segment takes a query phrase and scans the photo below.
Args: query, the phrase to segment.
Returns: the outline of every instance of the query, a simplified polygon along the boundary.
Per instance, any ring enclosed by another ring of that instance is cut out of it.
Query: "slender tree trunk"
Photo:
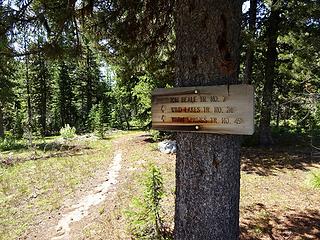
[[[0,105],[0,138],[4,138],[4,126],[3,115],[3,111],[2,107],[3,109],[1,102]]]
[[[93,86],[92,80],[93,82],[91,71],[92,73],[92,70],[90,64],[90,55],[91,53],[89,48],[87,46],[87,51],[86,62],[87,66],[86,67],[87,72],[86,75],[86,101],[87,99],[86,106],[86,112],[87,116],[88,116],[92,107],[93,89],[91,88],[93,88],[92,84]]]
[[[265,146],[273,145],[273,141],[271,133],[271,129],[270,125],[271,119],[272,95],[274,86],[275,74],[275,66],[277,58],[277,41],[280,19],[280,12],[279,7],[276,7],[277,0],[273,0],[272,4],[271,13],[268,21],[267,30],[267,50],[265,68],[265,81],[263,91],[263,99],[261,111],[260,125],[259,129],[260,133],[260,145]]]
[[[179,133],[177,134],[176,191],[175,224],[175,240],[189,240],[193,239],[202,240],[211,239],[232,240],[239,239],[239,204],[240,182],[240,140],[239,136],[193,133]],[[242,0],[194,0],[188,1],[176,0],[176,83],[178,87],[189,86],[201,86],[237,83],[237,71],[239,63],[239,37],[241,18],[241,10]]]
[[[249,84],[252,82],[252,75],[254,56],[254,45],[256,26],[256,20],[257,4],[257,0],[250,0],[249,20],[249,26],[250,42],[249,42],[247,51],[246,56],[245,70],[244,77],[244,83]]]
[[[130,114],[127,115],[123,109],[123,114],[126,124],[128,132],[130,130],[129,115]]]
[[[86,94],[86,101],[87,99],[86,106],[86,112],[87,116],[88,116],[92,107],[92,80],[90,74],[88,77],[87,75],[87,79]]]
[[[46,130],[47,112],[47,83],[46,76],[42,76],[42,80],[43,84],[42,88],[41,107],[41,120],[42,136],[45,136],[46,134]]]
[[[277,111],[276,120],[276,124],[277,130],[279,128],[280,118],[280,102],[278,99],[277,106]]]
[[[30,57],[26,56],[26,62],[25,60],[26,68],[26,80],[27,98],[27,104],[28,122],[28,128],[29,142],[29,146],[32,146],[32,116],[31,99],[30,81],[29,76],[29,58]]]

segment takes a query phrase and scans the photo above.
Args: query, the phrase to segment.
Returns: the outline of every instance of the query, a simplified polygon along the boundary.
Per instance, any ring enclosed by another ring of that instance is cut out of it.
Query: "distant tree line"
[[[50,135],[58,133],[60,128],[67,124],[76,127],[78,132],[90,132],[102,125],[111,128],[129,129],[133,127],[150,127],[151,100],[150,93],[156,87],[174,87],[175,20],[175,1],[110,0],[110,1],[32,0],[28,1],[0,1],[0,137],[4,137],[5,131],[11,131],[17,138],[27,134]],[[263,145],[273,144],[272,131],[295,131],[306,134],[312,129],[319,129],[320,49],[320,6],[317,0],[249,0],[245,6],[251,6],[243,12],[241,43],[241,62],[239,72],[239,82],[250,83],[255,86],[256,100],[256,126],[259,142]]]

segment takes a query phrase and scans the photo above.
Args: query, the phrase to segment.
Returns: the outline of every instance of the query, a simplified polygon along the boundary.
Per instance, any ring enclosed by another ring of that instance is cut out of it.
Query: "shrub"
[[[152,141],[155,142],[162,140],[161,139],[160,131],[156,130],[150,130],[150,133]]]
[[[0,150],[2,151],[6,151],[11,150],[15,148],[16,143],[15,139],[11,139],[5,138],[4,139],[0,139]]]
[[[65,139],[70,139],[75,137],[76,135],[76,131],[75,127],[71,127],[69,126],[71,125],[67,124],[65,126],[60,129],[60,135]]]
[[[22,145],[17,142],[15,138],[11,132],[6,132],[4,140],[0,138],[0,150],[3,151],[7,151],[15,149],[18,149],[22,147]]]
[[[309,181],[312,187],[320,189],[320,171],[312,171],[311,174]]]
[[[171,132],[167,132],[155,130],[151,129],[149,132],[151,139],[153,142],[157,142],[162,141],[168,139],[174,140],[175,138],[175,133]]]
[[[144,183],[144,193],[142,198],[134,198],[132,201],[131,209],[126,212],[128,219],[129,217],[130,230],[133,236],[138,239],[172,239],[164,226],[162,218],[162,212],[160,204],[161,200],[164,195],[163,180],[162,175],[159,169],[155,166],[151,165],[146,175]]]
[[[104,115],[104,107],[102,102],[97,105],[94,105],[90,111],[89,116],[89,122],[90,130],[93,131],[102,139],[104,138],[105,127],[104,120],[105,116]]]

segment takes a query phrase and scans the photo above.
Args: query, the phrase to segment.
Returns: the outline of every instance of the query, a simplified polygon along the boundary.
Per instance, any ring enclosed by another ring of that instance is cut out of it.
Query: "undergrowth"
[[[134,238],[135,239],[155,239],[159,240],[172,239],[172,237],[167,230],[163,221],[163,212],[161,208],[161,201],[164,195],[163,178],[159,168],[152,164],[149,168],[144,179],[144,192],[142,197],[138,198],[134,198],[131,203],[130,209],[125,212],[129,221],[129,225],[130,231]]]
[[[17,239],[30,225],[34,224],[37,215],[57,211],[63,204],[63,199],[72,195],[79,185],[87,181],[94,176],[95,171],[105,164],[107,166],[109,161],[111,161],[111,141],[105,140],[96,140],[79,144],[79,154],[73,155],[72,153],[61,156],[44,158],[41,160],[33,160],[18,162],[8,165],[4,164],[0,165],[0,239]],[[26,149],[20,153],[12,152],[12,158],[30,154],[30,150]],[[63,148],[58,147],[57,154],[63,152]],[[83,148],[89,148],[88,152]]]
[[[311,171],[311,173],[309,177],[309,180],[308,181],[310,185],[314,188],[320,189],[320,171],[318,170],[313,170],[315,171]]]
[[[6,132],[6,134],[4,138],[0,138],[0,151],[4,151],[15,150],[20,149],[24,147],[24,144],[21,143],[21,141],[18,141],[16,140],[11,132]]]
[[[69,123],[68,125],[67,123],[65,126],[60,129],[60,133],[63,138],[66,139],[70,139],[75,137],[76,135],[76,129],[74,127],[70,127]]]

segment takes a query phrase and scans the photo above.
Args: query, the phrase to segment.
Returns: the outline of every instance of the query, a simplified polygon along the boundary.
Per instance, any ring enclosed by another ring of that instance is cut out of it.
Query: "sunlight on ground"
[[[114,154],[117,149],[121,149],[123,158],[122,165],[116,189],[104,202],[96,208],[94,217],[89,220],[79,222],[76,233],[72,233],[72,239],[126,239],[130,238],[129,221],[127,217],[127,212],[132,206],[132,199],[143,196],[143,182],[146,171],[151,162],[159,167],[164,179],[165,196],[161,202],[164,222],[169,231],[173,231],[175,179],[174,171],[175,165],[175,155],[160,153],[157,149],[157,143],[153,143],[152,136],[137,132],[128,134],[121,133],[104,140],[97,139],[89,141],[72,141],[65,143],[69,147],[44,151],[38,150],[37,160],[32,160],[33,152],[21,149],[11,153],[3,153],[5,157],[11,156],[12,162],[4,161],[0,169],[0,227],[0,239],[14,239],[18,236],[22,236],[26,232],[36,232],[35,222],[42,222],[44,218],[49,218],[60,212],[65,200],[72,198],[79,189],[93,180],[99,170],[103,169],[107,170]],[[320,220],[319,204],[320,200],[319,189],[313,187],[308,179],[315,172],[319,172],[320,164],[310,159],[309,155],[299,151],[256,149],[244,148],[242,152],[241,195],[240,207],[241,219],[241,239],[279,239],[286,237],[292,239],[317,239],[320,233],[320,229],[316,227]],[[48,140],[51,144],[55,139]]]

